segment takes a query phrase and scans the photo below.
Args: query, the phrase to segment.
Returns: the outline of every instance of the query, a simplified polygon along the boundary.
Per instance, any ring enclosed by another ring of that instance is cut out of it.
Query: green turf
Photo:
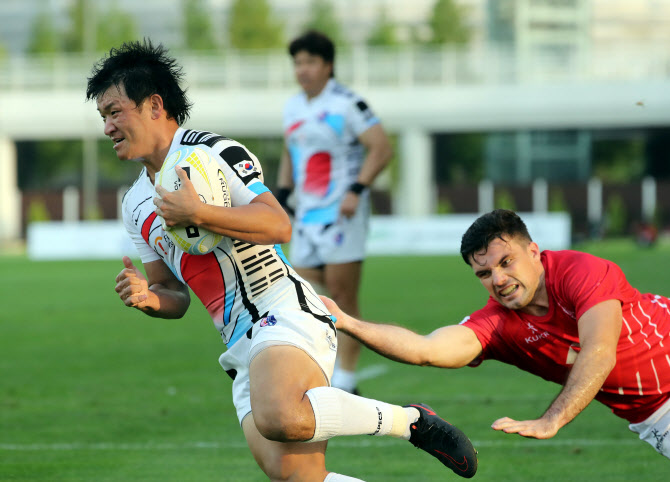
[[[248,452],[231,403],[230,382],[216,361],[224,348],[204,309],[194,297],[190,312],[181,320],[155,320],[123,306],[114,292],[114,278],[122,267],[120,262],[31,262],[19,257],[0,257],[0,481],[266,481]],[[480,451],[480,469],[474,481],[571,481],[575,480],[640,481],[668,481],[668,463],[627,429],[626,423],[595,403],[550,441],[536,441],[492,431],[489,424],[501,416],[528,418],[541,414],[557,392],[558,387],[496,362],[486,362],[482,367],[451,371],[400,365],[365,350],[360,366],[386,369],[386,373],[360,383],[364,395],[394,403],[425,402],[468,433]],[[486,300],[483,289],[459,257],[417,257],[409,258],[371,258],[365,265],[361,307],[366,318],[405,324],[424,334],[444,324],[456,323]],[[402,440],[362,436],[331,440],[327,457],[328,469],[370,481],[424,481],[458,479],[435,460]],[[619,262],[633,284],[643,290],[670,295],[670,281],[664,268],[670,256],[670,248],[662,246],[649,250],[640,250],[626,241],[579,246]]]

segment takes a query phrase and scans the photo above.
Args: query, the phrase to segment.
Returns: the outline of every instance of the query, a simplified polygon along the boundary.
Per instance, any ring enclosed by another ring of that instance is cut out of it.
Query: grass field
[[[216,361],[224,347],[204,309],[194,296],[190,312],[181,320],[155,320],[123,306],[114,292],[114,278],[122,267],[120,262],[32,262],[20,257],[0,257],[0,481],[266,481],[248,451],[232,406],[229,380]],[[394,403],[425,402],[469,434],[479,451],[480,468],[475,481],[669,481],[670,464],[628,430],[626,422],[612,415],[604,406],[594,403],[554,438],[542,442],[491,431],[490,424],[501,416],[528,418],[541,415],[560,387],[492,361],[480,367],[451,371],[400,365],[365,351],[361,363],[363,373],[374,375],[360,383],[363,395]],[[441,325],[455,323],[484,302],[486,293],[459,257],[422,257],[418,258],[372,258],[366,263],[361,305],[366,318],[403,324],[425,334]],[[328,469],[368,481],[430,481],[459,479],[434,459],[401,440],[360,436],[335,439],[329,443]],[[619,262],[631,282],[642,291],[670,294],[670,279],[666,273],[670,250],[666,245],[643,251],[624,241],[580,248]]]

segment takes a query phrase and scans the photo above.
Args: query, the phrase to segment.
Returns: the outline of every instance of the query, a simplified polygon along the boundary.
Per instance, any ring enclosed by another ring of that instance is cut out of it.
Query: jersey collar
[[[331,77],[327,82],[319,94],[311,99],[308,99],[307,94],[303,92],[302,94],[304,99],[307,104],[313,104],[321,99],[331,92],[335,87],[337,83],[335,79]]]

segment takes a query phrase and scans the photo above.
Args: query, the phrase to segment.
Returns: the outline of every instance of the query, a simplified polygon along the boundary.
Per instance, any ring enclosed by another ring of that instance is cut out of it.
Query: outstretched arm
[[[328,309],[337,319],[336,328],[352,336],[374,351],[392,360],[413,365],[430,366],[446,368],[457,368],[465,366],[477,357],[482,352],[482,347],[477,337],[473,331],[465,326],[457,325],[446,326],[438,329],[425,337],[400,326],[372,323],[359,320],[352,317],[343,312],[331,299],[321,296]]]
[[[517,421],[507,417],[495,421],[492,425],[493,429],[539,439],[551,438],[565,425],[571,421],[593,400],[616,363],[616,349],[622,325],[621,303],[617,300],[608,300],[594,306],[584,313],[578,323],[581,350],[578,355],[562,390],[541,418],[534,420]]]

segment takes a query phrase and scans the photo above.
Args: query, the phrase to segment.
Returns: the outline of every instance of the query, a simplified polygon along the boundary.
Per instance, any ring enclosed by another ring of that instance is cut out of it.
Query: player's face
[[[139,106],[127,96],[123,84],[119,87],[113,85],[97,99],[97,107],[104,122],[104,134],[111,139],[118,158],[122,160],[141,159],[149,157],[152,153],[150,130],[151,126],[151,106],[148,100]]]
[[[544,271],[541,261],[539,248],[536,243],[517,238],[503,239],[496,238],[488,245],[487,249],[476,253],[470,259],[473,270],[491,296],[504,306],[510,309],[524,311],[534,314],[538,314],[538,303],[542,304],[540,298],[543,292],[542,287]]]
[[[300,51],[293,57],[294,63],[295,78],[309,98],[313,97],[319,94],[329,80],[332,69],[332,63],[326,61],[320,56],[311,54],[306,51]]]

